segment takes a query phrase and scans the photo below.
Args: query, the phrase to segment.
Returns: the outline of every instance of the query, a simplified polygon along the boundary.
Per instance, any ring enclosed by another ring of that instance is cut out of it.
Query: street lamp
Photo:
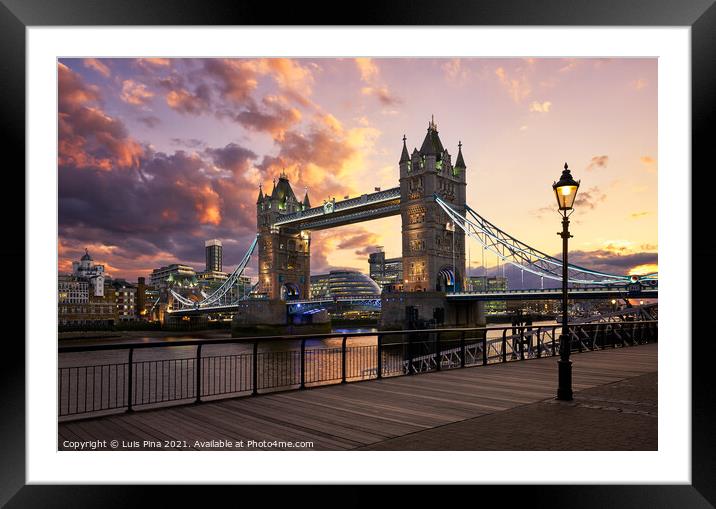
[[[580,182],[573,179],[566,163],[559,181],[555,182],[552,186],[558,203],[559,210],[562,214],[562,232],[558,232],[562,239],[563,248],[562,293],[562,333],[560,337],[560,359],[558,363],[558,387],[557,400],[572,401],[572,370],[570,358],[570,350],[571,350],[568,325],[568,240],[571,236],[568,229],[569,225],[569,216],[572,209]]]

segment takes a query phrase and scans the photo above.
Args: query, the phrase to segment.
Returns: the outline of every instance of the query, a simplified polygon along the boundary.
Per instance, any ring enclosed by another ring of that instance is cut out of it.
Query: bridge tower
[[[458,153],[454,165],[448,151],[442,145],[436,124],[432,118],[420,150],[415,148],[409,156],[404,135],[402,153],[399,163],[400,171],[400,206],[402,222],[403,281],[405,292],[431,291],[448,292],[462,290],[465,271],[465,234],[459,227],[452,225],[447,215],[435,201],[435,194],[452,204],[455,209],[465,215],[466,191],[466,168],[461,150],[462,145],[458,142]]]
[[[257,202],[257,231],[259,235],[258,245],[259,283],[258,291],[267,295],[269,299],[289,300],[303,298],[308,298],[310,281],[310,232],[288,227],[277,228],[272,226],[281,215],[289,214],[310,208],[310,204],[307,191],[302,201],[296,198],[286,174],[282,172],[271,193],[264,195],[260,187]]]

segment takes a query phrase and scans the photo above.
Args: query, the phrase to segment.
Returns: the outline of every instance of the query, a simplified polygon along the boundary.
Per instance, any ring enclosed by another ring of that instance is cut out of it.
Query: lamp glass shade
[[[553,184],[553,188],[558,204],[559,210],[566,211],[571,210],[573,207],[579,186],[580,182],[573,179],[566,163],[565,162],[564,170],[559,180]]]
[[[567,185],[559,186],[554,188],[558,204],[560,210],[571,210],[573,207],[577,192],[579,186],[578,185]]]

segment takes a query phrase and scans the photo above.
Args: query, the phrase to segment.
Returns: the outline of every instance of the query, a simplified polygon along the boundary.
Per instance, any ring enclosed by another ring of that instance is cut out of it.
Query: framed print
[[[693,246],[691,218],[705,217],[702,198],[690,188],[706,166],[705,127],[713,116],[714,8],[709,2],[635,3],[610,9],[588,2],[547,4],[538,12],[522,2],[490,4],[364,8],[350,24],[272,11],[255,4],[206,6],[67,1],[48,8],[37,2],[4,2],[2,12],[7,149],[27,171],[7,189],[25,188],[25,344],[8,341],[3,445],[4,501],[10,506],[55,505],[73,484],[550,484],[548,491],[514,486],[517,497],[560,504],[629,506],[656,502],[708,507],[716,499],[707,342],[693,340],[692,313],[706,314],[706,299],[692,299],[695,271],[708,249]],[[83,490],[79,504],[94,505],[139,492],[139,486]],[[5,251],[21,267],[19,242],[8,242]],[[18,292],[10,291],[6,309],[17,309]]]

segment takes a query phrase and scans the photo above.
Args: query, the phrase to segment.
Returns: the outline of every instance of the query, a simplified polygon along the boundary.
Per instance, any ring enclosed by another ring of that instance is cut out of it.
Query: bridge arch
[[[285,283],[281,286],[280,295],[282,301],[297,300],[301,298],[300,289],[298,285],[288,282],[290,283]]]
[[[442,266],[438,272],[436,280],[436,290],[444,292],[455,290],[457,290],[456,283],[459,275],[453,266],[449,265],[444,265],[446,266]]]

